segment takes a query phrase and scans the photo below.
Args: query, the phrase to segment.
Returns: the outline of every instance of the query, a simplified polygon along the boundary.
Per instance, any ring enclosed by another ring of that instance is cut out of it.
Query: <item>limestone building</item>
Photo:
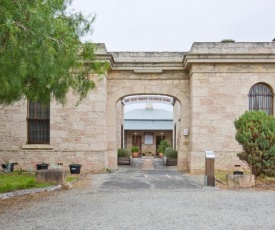
[[[125,112],[124,119],[124,143],[122,143],[122,147],[131,148],[131,146],[138,146],[140,150],[139,155],[142,156],[158,156],[158,151],[157,151],[161,141],[165,139],[173,146],[173,113],[162,109],[154,109],[152,104],[147,104],[145,109],[136,109],[132,111]]]
[[[29,103],[25,100],[17,102],[10,106],[2,106],[0,112],[0,162],[7,160],[18,163],[20,167],[25,169],[34,168],[36,163],[47,162],[53,167],[58,163],[63,163],[64,167],[72,162],[83,164],[83,171],[98,171],[117,168],[117,149],[121,146],[124,128],[123,98],[133,95],[162,95],[174,98],[173,115],[173,136],[177,141],[175,147],[179,153],[177,166],[179,170],[193,171],[204,170],[204,150],[215,150],[216,158],[216,169],[233,169],[234,165],[240,163],[236,155],[242,148],[235,140],[235,129],[232,122],[247,110],[263,110],[273,115],[274,111],[275,63],[275,42],[266,42],[256,43],[252,42],[242,43],[227,41],[211,43],[194,43],[189,52],[108,52],[103,44],[98,44],[98,58],[110,63],[111,69],[103,76],[90,76],[96,82],[96,88],[76,107],[77,98],[69,93],[67,103],[63,106],[52,101],[49,107],[44,109],[33,103]]]

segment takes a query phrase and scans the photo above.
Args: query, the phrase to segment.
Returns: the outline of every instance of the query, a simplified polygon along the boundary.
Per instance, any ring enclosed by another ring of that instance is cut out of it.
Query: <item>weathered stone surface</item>
[[[40,170],[36,171],[35,178],[36,176],[36,182],[47,182],[57,184],[62,184],[66,182],[66,172],[65,170],[55,169],[49,169],[47,170]]]
[[[70,190],[74,187],[73,186],[70,182],[64,182],[61,186],[61,188],[66,190]]]
[[[228,188],[246,188],[255,187],[255,179],[254,175],[226,175],[227,183]]]

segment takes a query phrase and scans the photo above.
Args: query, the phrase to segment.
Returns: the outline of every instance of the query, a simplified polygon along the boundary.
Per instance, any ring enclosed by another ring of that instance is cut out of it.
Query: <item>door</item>
[[[140,150],[139,155],[140,155],[142,151],[141,146],[142,148],[141,142],[142,144],[141,140],[141,136],[139,135],[133,135],[132,138],[132,146],[138,146]]]

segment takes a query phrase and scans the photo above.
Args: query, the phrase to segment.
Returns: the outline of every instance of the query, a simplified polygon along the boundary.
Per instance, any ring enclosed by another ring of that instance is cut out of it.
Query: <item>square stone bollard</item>
[[[49,169],[47,170],[40,170],[36,171],[36,175],[35,173],[36,178],[36,182],[45,182],[57,184],[62,184],[66,182],[66,176],[67,174],[65,170],[59,169]]]
[[[255,187],[255,179],[254,175],[246,175],[230,174],[226,176],[227,182],[228,189],[229,188],[248,188]]]

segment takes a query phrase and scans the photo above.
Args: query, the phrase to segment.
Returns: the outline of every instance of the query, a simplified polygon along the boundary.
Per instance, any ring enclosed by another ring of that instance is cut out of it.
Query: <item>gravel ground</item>
[[[154,162],[155,170],[141,170],[137,168],[133,169],[128,166],[122,167],[116,172],[108,174],[87,175],[76,183],[73,190],[65,191],[51,192],[39,197],[26,200],[6,207],[4,211],[0,212],[0,223],[1,229],[108,229],[235,229],[275,229],[275,220],[274,216],[275,204],[275,191],[259,191],[250,189],[240,190],[227,190],[201,186],[201,178],[193,177],[177,172],[172,168],[160,168],[158,162]],[[140,167],[140,161],[135,165]]]

